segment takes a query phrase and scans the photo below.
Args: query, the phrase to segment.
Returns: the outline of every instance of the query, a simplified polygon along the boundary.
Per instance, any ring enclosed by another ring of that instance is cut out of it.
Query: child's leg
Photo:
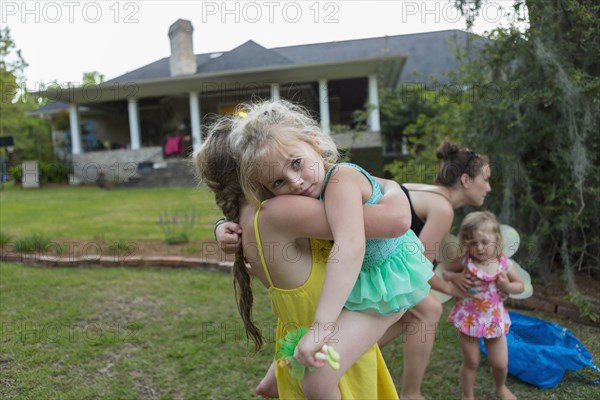
[[[506,336],[502,336],[502,337],[485,340],[485,344],[488,351],[488,359],[491,366],[495,389],[498,394],[503,400],[516,399],[512,392],[506,387],[506,379],[508,367],[508,354]]]
[[[434,342],[437,325],[442,313],[442,304],[430,293],[429,295],[414,307],[408,310],[403,317],[389,328],[379,342],[382,347],[401,334],[405,333],[405,339],[403,345],[403,373],[401,399],[422,399],[421,386],[427,366],[429,362]]]
[[[460,341],[463,358],[463,362],[460,368],[460,378],[462,390],[462,400],[470,400],[474,399],[474,388],[476,376],[476,372],[480,362],[479,338],[473,337],[460,333]]]
[[[302,383],[302,389],[308,399],[339,399],[341,395],[338,386],[339,381],[343,375],[365,352],[372,347],[388,328],[403,315],[400,313],[387,316],[375,315],[365,312],[352,312],[344,309],[336,323],[336,331],[330,338],[330,343],[341,356],[339,370],[335,370],[327,365],[317,369],[313,373],[307,372]]]
[[[255,390],[256,395],[260,396],[264,398],[278,398],[278,392],[276,379],[275,374],[275,361],[273,361],[270,366],[267,372]]]

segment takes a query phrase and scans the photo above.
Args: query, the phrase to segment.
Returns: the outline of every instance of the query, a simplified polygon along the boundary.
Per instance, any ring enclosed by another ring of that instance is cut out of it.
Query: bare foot
[[[506,385],[503,385],[496,390],[498,394],[502,400],[517,400],[517,397],[510,391]]]
[[[261,381],[255,390],[256,395],[260,396],[264,398],[278,398],[278,394],[277,385],[275,374],[275,362],[273,361],[270,366],[266,374]]]

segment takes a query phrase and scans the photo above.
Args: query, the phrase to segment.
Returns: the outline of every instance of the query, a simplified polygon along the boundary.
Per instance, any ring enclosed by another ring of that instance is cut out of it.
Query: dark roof
[[[105,83],[122,83],[141,80],[156,79],[169,77],[170,75],[169,57],[165,57],[157,61],[124,74],[108,81]],[[210,61],[210,57],[211,53],[207,53],[205,54],[200,54],[196,55],[196,59],[197,65],[202,65]]]
[[[234,66],[237,70],[278,65],[294,64],[294,62],[275,51],[269,50],[251,40],[250,40],[240,46],[216,58],[211,59],[210,61],[202,65],[199,65],[197,71],[200,73],[227,70]]]
[[[434,32],[389,36],[333,42],[300,45],[267,49],[251,40],[228,52],[223,52],[220,56],[216,53],[196,54],[197,73],[243,70],[244,69],[277,65],[314,64],[345,61],[386,56],[406,55],[408,57],[400,79],[401,83],[414,81],[413,72],[419,73],[418,81],[427,81],[431,75],[443,82],[445,72],[456,69],[458,65],[451,47],[466,47],[468,36],[473,34],[458,30],[446,30]],[[166,78],[170,77],[169,58],[166,57],[106,82],[108,83],[127,82],[150,79]]]
[[[426,80],[431,75],[443,81],[445,72],[456,69],[458,64],[451,48],[456,47],[465,47],[470,33],[458,30],[446,30],[434,32],[409,34],[343,41],[274,48],[271,50],[276,51],[297,63],[317,63],[350,60],[360,58],[371,58],[384,56],[407,55],[407,60],[400,77],[400,82],[414,81],[413,73],[418,72],[421,80]]]
[[[61,101],[57,101],[55,102],[49,103],[37,109],[26,112],[26,115],[33,116],[48,114],[53,114],[69,110],[69,104]]]

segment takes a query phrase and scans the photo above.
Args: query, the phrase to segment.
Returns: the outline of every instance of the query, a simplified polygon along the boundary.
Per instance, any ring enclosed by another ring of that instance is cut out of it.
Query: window
[[[409,154],[407,146],[407,139],[404,135],[400,137],[384,137],[384,141],[383,152],[384,156],[405,156]]]

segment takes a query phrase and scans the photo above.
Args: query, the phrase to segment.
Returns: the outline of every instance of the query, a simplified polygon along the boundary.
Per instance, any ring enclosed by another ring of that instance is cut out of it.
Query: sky
[[[195,54],[229,51],[251,39],[267,48],[285,46],[454,29],[466,30],[465,20],[453,7],[454,0],[397,1],[317,1],[313,0],[289,1],[164,1],[15,1],[3,0],[0,4],[0,24],[10,28],[11,35],[28,66],[25,72],[28,91],[53,82],[79,84],[84,72],[98,71],[108,80],[170,55],[168,27],[179,18],[191,20],[194,28],[193,41]],[[513,0],[488,0],[477,19],[473,31],[481,35],[515,17],[509,10]]]

